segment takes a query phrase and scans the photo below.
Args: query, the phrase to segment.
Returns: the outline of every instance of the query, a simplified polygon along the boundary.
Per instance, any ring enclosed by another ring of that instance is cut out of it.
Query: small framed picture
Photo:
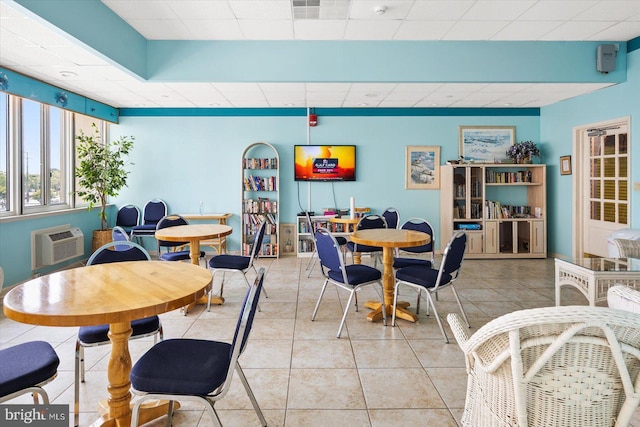
[[[406,146],[405,185],[405,189],[439,189],[440,171],[440,146]]]
[[[561,175],[572,175],[571,158],[570,154],[565,156],[561,156],[560,159],[560,171]]]
[[[500,162],[507,159],[507,151],[515,142],[515,126],[459,126],[459,145],[460,155],[463,156],[465,161],[472,161],[480,163],[493,163]]]

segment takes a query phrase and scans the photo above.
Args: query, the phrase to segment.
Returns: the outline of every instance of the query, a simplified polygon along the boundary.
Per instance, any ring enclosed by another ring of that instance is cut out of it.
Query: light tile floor
[[[305,270],[307,259],[284,257],[279,259],[259,259],[258,265],[266,268],[265,285],[270,298],[262,298],[248,347],[239,360],[270,426],[303,427],[342,425],[375,427],[409,425],[457,426],[464,406],[466,379],[463,356],[450,332],[451,344],[445,344],[433,315],[426,316],[427,301],[423,298],[418,322],[414,324],[399,319],[396,328],[366,321],[367,309],[362,304],[369,299],[380,299],[374,287],[363,289],[359,296],[360,312],[350,311],[341,339],[335,337],[347,294],[332,287],[327,289],[315,321],[309,320],[323,281],[317,265],[309,279]],[[515,310],[554,305],[554,259],[537,260],[466,260],[456,286],[472,326],[471,333],[493,318]],[[224,294],[226,301],[223,306],[213,306],[209,313],[204,306],[198,306],[185,317],[178,310],[161,315],[165,338],[181,337],[231,340],[246,285],[240,275],[227,277]],[[61,359],[58,377],[45,387],[54,403],[73,405],[73,375],[76,328],[35,327],[10,321],[2,315],[0,319],[0,347],[6,347],[20,342],[39,339],[52,342]],[[97,417],[96,402],[106,396],[106,374],[109,346],[86,349],[85,358],[87,366],[86,382],[81,384],[81,426],[90,425]],[[258,426],[259,422],[240,383],[235,380],[229,393],[216,407],[224,426]],[[185,402],[174,418],[174,426],[209,426],[214,424],[207,413],[194,403]],[[441,291],[437,307],[441,316],[459,311],[450,290]],[[130,341],[133,362],[152,345],[152,339]],[[575,290],[564,288],[562,304],[586,304],[586,299]],[[407,289],[403,296],[415,310],[415,292]],[[164,416],[148,426],[167,425]],[[29,397],[24,397],[12,403],[30,403]],[[218,293],[219,281],[218,277],[213,289]]]

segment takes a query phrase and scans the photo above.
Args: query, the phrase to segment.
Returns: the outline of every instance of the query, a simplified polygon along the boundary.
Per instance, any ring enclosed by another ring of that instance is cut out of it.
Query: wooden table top
[[[431,239],[429,235],[422,232],[412,230],[394,229],[381,228],[377,229],[372,229],[358,230],[350,234],[350,240],[355,243],[372,246],[391,247],[405,247],[420,246],[429,243]]]
[[[226,236],[232,234],[232,227],[227,225],[219,224],[190,224],[188,225],[183,225],[168,227],[156,231],[155,237],[160,240],[181,242],[193,239],[204,240],[217,238]]]
[[[186,219],[199,220],[199,219],[206,220],[225,220],[231,217],[233,215],[230,213],[210,213],[196,214],[188,213],[179,215]]]
[[[156,261],[136,261],[101,264],[65,270],[31,280],[15,287],[5,295],[3,309],[6,316],[19,322],[47,326],[86,326],[122,322],[156,315],[188,305],[206,294],[211,288],[212,275],[208,270],[188,263]]]

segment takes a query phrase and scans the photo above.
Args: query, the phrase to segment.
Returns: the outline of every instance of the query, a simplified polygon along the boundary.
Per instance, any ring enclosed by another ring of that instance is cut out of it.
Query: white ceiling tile
[[[605,41],[624,41],[634,39],[640,27],[640,22],[623,22],[612,25],[603,30],[592,35],[588,40]]]
[[[232,10],[227,1],[177,0],[166,2],[178,19],[185,21],[194,20],[233,20],[236,18]]]
[[[320,19],[292,20],[291,0],[103,0],[106,4],[145,37],[156,40],[521,40],[597,40],[626,41],[640,36],[640,1],[513,0],[509,1],[479,0],[354,0],[350,10],[348,0],[321,0]],[[119,65],[112,63],[47,23],[24,15],[22,8],[0,0],[0,64],[32,77],[117,107],[179,107],[222,108],[245,107],[337,107],[419,107],[435,108],[473,106],[493,108],[510,104],[514,107],[541,106],[600,89],[611,84],[532,83],[384,83],[357,81],[338,83],[323,82],[259,83],[174,82],[144,81]],[[388,8],[384,15],[375,14],[374,7],[384,3]],[[64,79],[59,75],[62,70],[77,72],[76,77]],[[350,19],[343,19],[348,9],[351,13]]]
[[[245,39],[237,20],[185,20],[183,22],[190,35],[189,39],[196,40],[238,40]]]
[[[147,39],[152,40],[186,40],[190,38],[191,34],[189,30],[184,23],[178,20],[148,19],[136,19],[129,22]]]
[[[593,36],[611,26],[612,22],[595,21],[589,22],[579,22],[569,21],[562,24],[555,29],[551,31],[539,39],[544,40],[560,41],[565,40],[569,41],[580,40],[589,40]]]
[[[407,16],[406,20],[426,20],[437,21],[442,20],[447,21],[460,19],[469,9],[476,2],[467,0],[462,1],[454,0],[441,0],[437,1],[415,1]]]
[[[575,19],[579,21],[612,21],[623,20],[628,16],[640,13],[640,1],[636,0],[624,1],[606,0],[608,1],[601,1],[583,12],[576,16]]]
[[[449,30],[443,38],[443,40],[489,40],[503,28],[508,25],[509,21],[459,21]]]
[[[350,20],[347,25],[345,35],[345,39],[350,40],[391,40],[401,24],[401,20],[387,21],[368,21],[360,20],[354,21]]]
[[[571,1],[559,0],[540,0],[518,17],[519,20],[552,21],[552,20],[561,21],[571,19],[598,3],[598,0],[575,0]]]
[[[271,21],[253,20],[238,20],[241,30],[247,40],[284,40],[293,39],[293,25],[292,21],[286,20]]]
[[[346,20],[294,20],[294,38],[297,40],[339,40],[343,38],[347,22]]]
[[[307,92],[316,92],[325,93],[329,92],[338,93],[342,93],[346,94],[349,90],[352,84],[348,83],[315,83],[311,82],[306,84]]]
[[[557,28],[562,23],[559,21],[514,21],[495,34],[491,39],[494,40],[520,40],[524,41],[537,40]]]
[[[400,0],[388,1],[377,1],[353,0],[351,4],[351,8],[349,16],[349,20],[372,20],[376,21],[389,20],[395,20],[404,19],[407,15],[414,1],[404,1]],[[384,14],[377,14],[375,10],[376,7],[386,7]]]
[[[392,90],[396,87],[397,83],[370,83],[353,83],[349,89],[350,93],[358,93],[356,92],[366,93],[373,92],[386,93]]]
[[[176,16],[169,4],[170,2],[154,0],[102,0],[103,3],[126,21],[144,19],[167,19],[176,18]]]
[[[291,3],[287,0],[267,0],[253,1],[239,0],[230,2],[231,8],[236,18],[242,20],[283,20],[292,19],[292,10]]]
[[[457,21],[428,21],[405,21],[401,23],[400,27],[394,36],[394,40],[441,40],[454,25]]]
[[[491,21],[510,20],[515,19],[536,3],[532,0],[484,0],[482,1],[476,1],[472,7],[466,12],[462,18],[464,20],[478,20]]]

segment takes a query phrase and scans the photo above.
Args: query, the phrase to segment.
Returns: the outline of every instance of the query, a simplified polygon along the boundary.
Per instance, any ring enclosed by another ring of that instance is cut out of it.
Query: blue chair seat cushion
[[[347,243],[347,247],[349,251],[354,252],[362,252],[366,253],[371,252],[378,252],[382,251],[382,247],[370,246],[368,245],[356,244],[350,241],[348,242]]]
[[[56,374],[59,363],[59,359],[54,349],[49,343],[42,341],[31,341],[0,350],[0,397],[34,386],[47,380]]]
[[[429,268],[432,266],[431,261],[417,258],[412,258],[400,257],[398,258],[394,258],[393,268],[398,269],[407,267],[412,266],[423,266]]]
[[[251,258],[246,256],[232,255],[223,254],[212,257],[209,262],[209,266],[214,269],[223,269],[240,270],[244,270],[248,268]]]
[[[164,253],[159,256],[160,259],[166,261],[179,261],[190,260],[190,251],[185,250],[183,251],[176,251]],[[204,251],[200,251],[200,256],[202,259],[205,255]]]
[[[229,368],[231,354],[231,344],[216,341],[189,339],[170,339],[159,342],[144,354],[132,368],[130,376],[132,387],[137,390],[152,393],[179,394],[204,396],[212,392],[224,382]]]
[[[99,325],[80,327],[78,335],[78,340],[85,344],[95,344],[109,341],[108,334],[110,325],[106,324]],[[135,336],[151,334],[158,330],[160,326],[160,322],[158,316],[152,316],[145,318],[135,320],[131,322],[132,328],[132,336]]]
[[[341,236],[334,236],[339,246],[343,246],[343,245],[347,244],[347,240],[345,237]]]
[[[382,275],[380,271],[370,266],[359,264],[353,264],[344,267],[347,275],[347,279],[350,285],[355,286],[364,283],[380,280]],[[328,273],[328,277],[332,280],[340,283],[344,283],[343,276],[340,270],[330,270]]]
[[[426,288],[431,288],[435,286],[439,271],[428,267],[420,266],[410,266],[398,270],[396,273],[396,279],[416,284]],[[440,285],[441,286],[450,282],[452,277],[450,274],[443,272]]]

